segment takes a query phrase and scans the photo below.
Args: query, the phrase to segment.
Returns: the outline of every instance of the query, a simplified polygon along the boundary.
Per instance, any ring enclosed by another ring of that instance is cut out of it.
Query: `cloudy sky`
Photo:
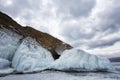
[[[120,56],[120,1],[118,0],[0,0],[0,11],[5,12],[19,23],[24,26],[28,25],[29,26],[33,27],[39,30],[50,34],[70,44],[76,48],[82,49],[93,54],[104,55]]]

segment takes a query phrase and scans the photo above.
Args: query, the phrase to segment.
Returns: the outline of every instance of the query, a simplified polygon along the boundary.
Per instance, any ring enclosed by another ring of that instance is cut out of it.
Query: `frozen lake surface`
[[[113,63],[113,66],[117,68],[117,72],[68,72],[54,71],[43,71],[38,73],[28,74],[12,74],[7,76],[1,77],[0,76],[0,80],[120,80],[120,63]]]

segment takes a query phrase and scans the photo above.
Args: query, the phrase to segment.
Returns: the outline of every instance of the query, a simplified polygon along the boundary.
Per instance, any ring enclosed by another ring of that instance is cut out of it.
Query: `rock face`
[[[5,55],[0,55],[0,57],[5,58],[11,58],[8,60],[11,60],[16,50],[25,38],[30,37],[36,40],[37,44],[38,43],[44,48],[51,52],[51,53],[55,60],[56,59],[57,59],[61,53],[62,52],[67,49],[71,49],[73,47],[71,46],[70,45],[63,42],[58,39],[53,37],[50,35],[46,33],[44,33],[32,28],[33,27],[23,26],[22,26],[16,22],[11,18],[5,14],[1,12],[0,13],[0,45],[1,49],[0,50],[0,54],[2,54],[2,53]],[[10,49],[10,51],[9,52],[6,50]],[[4,49],[4,52],[3,51]],[[7,54],[4,54],[5,53]]]

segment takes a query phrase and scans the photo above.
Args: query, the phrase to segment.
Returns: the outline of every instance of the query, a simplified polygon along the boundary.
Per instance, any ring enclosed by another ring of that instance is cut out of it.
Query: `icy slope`
[[[47,68],[54,60],[50,52],[44,48],[39,45],[36,41],[36,40],[33,39],[29,37],[28,37],[26,38],[25,38],[18,48],[13,59],[12,64],[13,68],[19,72],[30,72],[39,70],[43,70]]]
[[[107,58],[102,57],[93,55],[91,54],[89,54],[81,50],[73,49],[69,50],[67,50],[63,52],[63,53],[60,57],[60,58],[55,61],[50,65],[49,69],[53,69],[67,71],[72,71],[70,70],[77,71],[91,71],[104,70],[102,71],[106,70],[104,71],[108,70],[112,70],[112,66]]]

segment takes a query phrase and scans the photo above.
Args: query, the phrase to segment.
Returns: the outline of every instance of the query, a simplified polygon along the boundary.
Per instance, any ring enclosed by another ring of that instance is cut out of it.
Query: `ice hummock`
[[[72,50],[67,50],[63,52],[63,53],[60,57],[60,58],[53,62],[49,67],[49,69],[53,69],[65,71],[72,71],[70,70],[75,71],[96,71],[100,70],[104,71],[105,69],[105,71],[110,70],[112,70],[112,65],[111,65],[109,60],[106,58],[90,54],[81,50],[77,49],[70,49]]]
[[[39,70],[43,70],[47,68],[54,60],[50,52],[50,51],[47,50],[38,44],[35,39],[33,39],[29,37],[28,37],[26,38],[25,38],[18,48],[16,52],[15,51],[15,55],[12,61],[12,67],[15,68],[16,71],[21,72],[30,72]]]
[[[0,58],[2,58],[7,59],[11,61],[18,46],[19,46],[20,42],[19,42],[22,37],[22,36],[19,35],[14,32],[12,32],[12,31],[5,28],[4,29],[0,29]]]

